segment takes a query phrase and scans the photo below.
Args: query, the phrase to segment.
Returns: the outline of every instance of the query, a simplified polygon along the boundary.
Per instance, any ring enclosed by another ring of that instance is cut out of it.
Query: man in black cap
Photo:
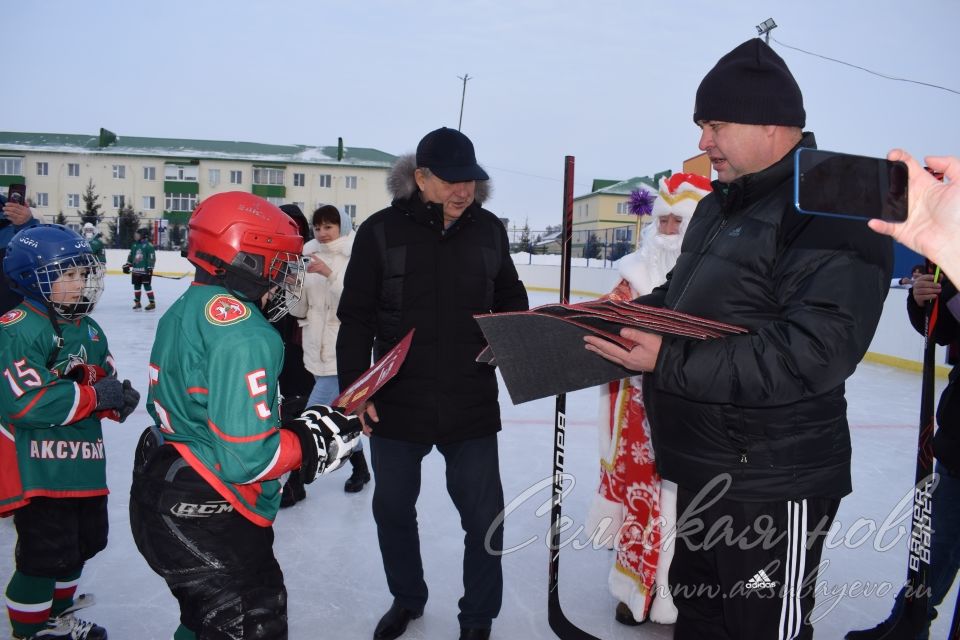
[[[676,550],[669,576],[678,613],[674,639],[763,639],[811,638],[814,591],[824,538],[843,496],[851,491],[851,451],[843,384],[866,352],[880,318],[892,268],[892,243],[877,239],[863,222],[799,214],[792,204],[794,154],[797,148],[815,146],[814,134],[801,131],[806,122],[801,92],[784,61],[766,44],[755,38],[727,53],[704,77],[695,96],[694,121],[702,129],[700,144],[718,175],[713,192],[700,201],[688,227],[679,258],[666,283],[638,301],[747,327],[749,334],[700,342],[626,329],[621,333],[639,344],[630,351],[590,337],[587,348],[631,369],[645,372],[643,388],[658,468],[663,478],[679,484]]]
[[[485,342],[473,314],[527,310],[528,298],[510,256],[506,229],[495,215],[481,206],[487,195],[487,174],[477,163],[472,142],[459,131],[441,127],[423,137],[414,155],[400,156],[387,181],[394,198],[391,206],[372,215],[358,228],[338,310],[341,325],[337,342],[337,369],[342,390],[377,360],[414,328],[415,332],[406,360],[394,378],[358,411],[369,438],[375,483],[373,509],[387,582],[394,601],[373,632],[376,640],[398,638],[411,620],[421,616],[428,597],[421,559],[416,507],[421,481],[421,461],[435,445],[446,460],[446,487],[458,511],[465,534],[463,568],[464,595],[459,602],[460,640],[486,640],[503,599],[501,565],[503,496],[498,463],[497,432],[501,429],[495,368],[475,361]]]

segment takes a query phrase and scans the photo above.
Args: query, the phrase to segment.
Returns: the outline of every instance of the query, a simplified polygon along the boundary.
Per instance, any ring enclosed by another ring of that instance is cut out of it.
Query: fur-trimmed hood
[[[387,177],[387,187],[393,199],[408,199],[414,195],[418,189],[415,181],[414,174],[416,167],[416,156],[411,153],[399,156]],[[489,200],[492,195],[491,181],[476,181],[475,202],[480,205]]]

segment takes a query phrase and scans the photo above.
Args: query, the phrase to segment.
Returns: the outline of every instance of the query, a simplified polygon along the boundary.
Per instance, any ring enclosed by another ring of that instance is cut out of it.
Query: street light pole
[[[468,73],[461,77],[459,76],[457,77],[463,81],[463,86],[461,103],[460,114],[458,125],[458,131],[460,131],[462,124],[462,119],[464,106],[466,85],[468,80],[472,79]]]

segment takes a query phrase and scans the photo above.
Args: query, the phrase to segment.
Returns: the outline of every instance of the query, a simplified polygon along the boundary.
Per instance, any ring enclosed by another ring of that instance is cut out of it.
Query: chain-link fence
[[[115,249],[119,248],[126,249],[132,245],[134,232],[145,228],[149,233],[151,242],[159,250],[180,250],[186,243],[187,230],[185,224],[173,224],[164,219],[145,218],[136,214],[132,217],[116,216],[102,216],[100,222],[94,227],[101,233],[105,248]],[[34,209],[35,216],[43,222],[62,224],[83,235],[84,220],[76,214],[37,215]]]

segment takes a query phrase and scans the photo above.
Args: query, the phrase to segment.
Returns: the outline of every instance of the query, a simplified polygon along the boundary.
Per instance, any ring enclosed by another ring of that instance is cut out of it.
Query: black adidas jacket
[[[732,483],[725,497],[743,501],[771,501],[809,497],[840,497],[851,491],[850,463],[851,451],[843,386],[867,350],[879,320],[892,271],[892,240],[872,231],[861,221],[798,214],[793,206],[793,151],[767,170],[741,177],[728,185],[714,183],[715,191],[700,201],[684,238],[681,255],[667,282],[640,301],[747,327],[749,334],[704,342],[665,336],[653,374],[644,375],[644,397],[650,418],[657,465],[663,477],[695,491],[720,474],[729,474]],[[798,146],[815,146],[814,135],[806,132]]]

